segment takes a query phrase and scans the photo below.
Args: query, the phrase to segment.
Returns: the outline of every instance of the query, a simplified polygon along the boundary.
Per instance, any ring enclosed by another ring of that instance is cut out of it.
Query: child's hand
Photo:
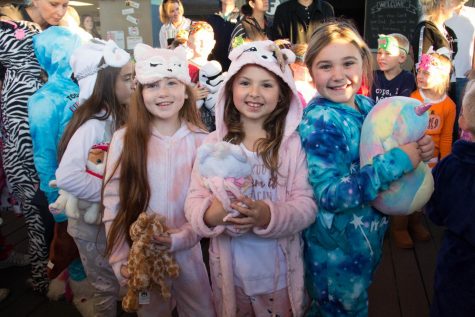
[[[167,250],[170,249],[171,245],[171,238],[169,232],[165,233],[163,233],[159,235],[154,235],[152,241],[153,243],[157,244],[159,249],[163,250]]]
[[[422,138],[417,141],[417,143],[421,151],[421,157],[422,161],[427,162],[433,158],[434,151],[435,145],[431,136],[425,134]]]
[[[421,161],[421,150],[416,142],[413,142],[406,144],[399,147],[400,149],[406,153],[409,157],[411,161],[413,168],[416,168]]]
[[[209,93],[207,88],[205,87],[201,87],[198,83],[193,89],[196,100],[198,100],[205,99],[208,95]]]
[[[207,210],[204,215],[204,221],[207,226],[211,227],[215,227],[215,226],[224,224],[223,219],[228,213],[224,208],[221,202],[216,198],[214,198],[210,206]]]
[[[241,213],[243,217],[231,218],[228,222],[235,224],[235,228],[241,230],[245,230],[249,229],[253,227],[259,227],[263,228],[267,227],[270,222],[271,218],[270,208],[264,201],[260,200],[252,200],[251,198],[243,196],[245,197],[240,198],[231,205],[231,207]],[[243,204],[239,204],[240,201]]]
[[[126,279],[129,279],[130,278],[130,274],[128,270],[127,265],[122,265],[120,269],[120,272],[122,276]]]

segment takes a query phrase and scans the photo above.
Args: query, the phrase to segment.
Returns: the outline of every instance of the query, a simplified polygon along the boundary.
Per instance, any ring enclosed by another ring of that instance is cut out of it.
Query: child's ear
[[[407,54],[400,54],[399,57],[399,63],[402,64],[406,62],[407,58]]]

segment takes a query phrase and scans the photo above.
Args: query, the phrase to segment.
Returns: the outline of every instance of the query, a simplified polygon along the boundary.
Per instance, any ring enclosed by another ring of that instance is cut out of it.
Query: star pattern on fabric
[[[354,213],[353,215],[353,220],[349,223],[354,225],[355,229],[362,226],[363,225],[362,218],[364,217],[360,216],[356,216]]]
[[[349,176],[345,176],[341,178],[340,181],[340,182],[345,183],[350,183],[350,178]]]

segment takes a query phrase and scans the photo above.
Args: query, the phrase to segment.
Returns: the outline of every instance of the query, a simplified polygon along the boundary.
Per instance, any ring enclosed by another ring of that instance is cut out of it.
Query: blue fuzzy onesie
[[[49,187],[49,182],[55,179],[55,172],[58,166],[57,148],[65,128],[72,116],[78,100],[79,86],[70,78],[73,72],[69,62],[70,57],[75,49],[81,45],[81,38],[64,27],[52,26],[34,37],[33,42],[34,48],[39,64],[48,74],[48,81],[28,100],[28,108],[30,131],[33,143],[33,153],[34,161],[40,180],[40,188],[45,194],[49,203],[54,203],[58,196],[58,189]],[[55,222],[63,222],[68,218],[63,214],[55,215]]]
[[[304,257],[306,268],[306,284],[311,300],[311,306],[307,316],[367,316],[368,312],[367,303],[368,299],[367,290],[372,280],[372,275],[381,257],[383,240],[388,222],[387,218],[369,205],[381,190],[387,189],[390,183],[398,179],[404,174],[413,170],[409,157],[400,149],[396,148],[374,158],[373,164],[360,168],[359,157],[360,131],[365,117],[374,105],[372,100],[356,94],[355,101],[359,111],[346,104],[336,103],[321,97],[317,97],[311,101],[305,110],[303,119],[299,128],[303,146],[306,151],[309,171],[309,178],[319,210],[316,221],[304,231]]]

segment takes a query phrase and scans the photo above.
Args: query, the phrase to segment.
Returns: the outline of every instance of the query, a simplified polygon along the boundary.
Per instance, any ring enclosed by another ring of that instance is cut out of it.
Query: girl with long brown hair
[[[203,185],[198,168],[194,168],[190,188],[185,207],[186,215],[196,233],[212,238],[209,252],[211,276],[217,313],[221,316],[302,316],[305,309],[304,276],[300,232],[314,221],[316,210],[307,176],[305,157],[296,129],[302,115],[302,109],[289,65],[296,56],[289,50],[280,50],[272,41],[257,41],[244,44],[234,49],[230,55],[231,62],[227,81],[218,96],[216,108],[216,131],[210,134],[205,143],[215,143],[224,140],[240,146],[252,166],[253,184],[253,197],[241,197],[231,207],[240,212],[242,216],[223,221],[228,212],[219,201]]]
[[[174,50],[156,49],[144,44],[135,46],[134,55],[136,62],[136,76],[138,83],[125,126],[114,134],[109,151],[103,196],[104,210],[103,222],[105,223],[108,242],[107,249],[110,264],[121,284],[125,285],[129,276],[127,265],[128,256],[131,244],[129,229],[141,213],[155,213],[164,216],[168,230],[166,235],[154,238],[154,243],[170,251],[180,267],[180,273],[177,279],[171,280],[172,295],[170,299],[164,299],[156,288],[149,291],[150,304],[142,305],[138,312],[138,316],[170,316],[175,302],[180,316],[215,316],[211,298],[211,291],[199,243],[200,237],[194,232],[184,216],[184,202],[189,187],[191,171],[197,149],[207,134],[200,120],[192,90],[186,58],[186,50],[180,46]]]
[[[100,170],[104,160],[100,159],[106,150],[114,131],[124,123],[126,111],[129,103],[132,90],[132,75],[133,67],[128,53],[121,49],[112,41],[106,42],[97,40],[93,40],[78,48],[74,54],[83,60],[75,60],[75,64],[82,64],[74,74],[75,78],[82,84],[83,80],[92,85],[87,79],[97,76],[92,88],[87,85],[80,85],[81,89],[91,96],[76,110],[61,139],[58,152],[60,161],[56,174],[58,187],[79,199],[91,203],[101,203],[102,178]],[[100,214],[90,219],[87,212],[81,212],[79,218],[69,217],[67,231],[73,238],[78,248],[81,259],[89,281],[95,289],[93,298],[95,316],[117,316],[116,310],[120,287],[110,265],[104,255],[106,237],[103,224],[100,220]]]

